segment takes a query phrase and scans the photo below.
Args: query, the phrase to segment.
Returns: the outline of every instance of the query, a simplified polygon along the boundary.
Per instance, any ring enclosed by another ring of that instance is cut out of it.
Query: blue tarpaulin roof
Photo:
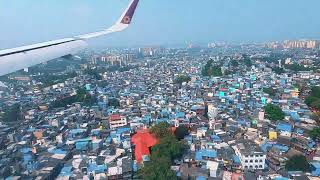
[[[203,157],[215,158],[217,156],[217,152],[214,150],[209,150],[203,149],[198,151],[197,150],[195,157],[196,160],[202,160]]]
[[[233,159],[234,163],[241,163],[240,159],[237,155],[233,155]]]
[[[286,123],[279,123],[276,128],[277,130],[281,131],[292,132],[292,128],[290,124]]]
[[[88,172],[102,173],[106,171],[107,170],[107,166],[105,165],[90,164],[89,164],[88,168]]]
[[[199,176],[195,179],[198,180],[206,180],[207,178],[203,176]]]

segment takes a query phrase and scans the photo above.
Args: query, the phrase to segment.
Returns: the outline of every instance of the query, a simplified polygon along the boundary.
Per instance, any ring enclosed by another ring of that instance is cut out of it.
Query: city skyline
[[[190,42],[203,43],[222,41],[233,43],[250,42],[280,41],[288,39],[320,39],[320,32],[315,31],[320,28],[320,22],[317,21],[317,8],[320,4],[319,2],[314,0],[307,3],[303,2],[285,0],[280,2],[274,0],[266,2],[255,2],[251,0],[246,2],[237,2],[233,0],[223,1],[212,1],[206,0],[200,3],[196,2],[189,2],[185,3],[180,1],[172,2],[166,0],[160,2],[142,1],[138,12],[134,22],[128,31],[108,37],[93,40],[89,44],[96,45],[115,46],[160,45],[185,44]],[[15,1],[7,2],[1,1],[5,5],[0,7],[0,19],[3,25],[0,31],[2,35],[0,38],[0,49],[9,48],[48,40],[57,38],[61,38],[88,32],[94,30],[103,28],[114,23],[127,3],[127,1],[98,1],[93,3],[88,1],[70,1],[66,2],[56,1],[35,2],[30,0]]]

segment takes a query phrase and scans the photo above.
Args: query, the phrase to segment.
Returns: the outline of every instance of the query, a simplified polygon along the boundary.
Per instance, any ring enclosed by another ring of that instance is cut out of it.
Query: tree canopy
[[[202,75],[205,76],[222,76],[223,74],[221,70],[221,66],[215,65],[214,67],[213,62],[213,60],[209,60],[203,68],[202,71]]]
[[[180,140],[184,138],[185,136],[189,134],[188,128],[184,126],[180,126],[176,128],[175,133],[174,133],[177,139]]]
[[[310,137],[313,139],[320,139],[320,128],[318,127],[317,127],[313,129],[309,132]]]
[[[235,67],[239,66],[239,64],[237,60],[232,60],[231,63],[231,65]]]
[[[116,108],[116,107],[120,107],[120,101],[119,100],[115,98],[112,98],[108,100],[108,106],[112,106]]]
[[[72,104],[78,102],[82,103],[87,106],[91,106],[97,102],[97,99],[93,96],[85,91],[86,90],[82,89],[83,88],[77,90],[77,94],[73,96],[71,96],[56,100],[55,101],[51,103],[51,107],[54,108],[67,107],[67,106]]]
[[[300,65],[295,63],[293,64],[287,64],[286,63],[285,68],[291,70],[295,72],[304,71],[308,71],[313,69],[311,68],[305,67],[302,65]]]
[[[286,166],[285,166],[288,171],[300,171],[307,172],[309,171],[309,167],[310,167],[308,162],[305,156],[301,155],[296,155],[292,157],[286,162]]]
[[[158,124],[153,126],[152,128],[151,126],[151,130],[150,130],[152,134],[153,134],[158,138],[163,138],[169,135],[170,133],[171,135],[170,129],[169,131],[170,125],[166,122],[162,122]]]
[[[191,78],[189,76],[185,75],[180,75],[173,81],[177,84],[182,84],[184,82],[189,83],[187,82],[191,81]]]
[[[276,95],[276,91],[272,88],[271,87],[269,88],[263,88],[263,92],[269,94],[271,96],[275,96]]]
[[[171,162],[169,158],[162,157],[164,158],[159,158],[155,161],[146,162],[144,168],[143,166],[142,173],[143,179],[148,180],[169,180],[167,179],[173,180],[177,179],[177,177],[174,171],[170,169]]]
[[[273,69],[272,67],[272,71],[273,71],[277,74],[281,74],[285,72],[283,68],[278,67],[274,67]]]
[[[145,163],[145,165],[142,169],[142,173],[143,179],[150,180],[158,180],[177,179],[175,172],[171,169],[171,165],[175,159],[181,157],[186,147],[184,143],[180,141],[171,133],[169,124],[165,122],[161,122],[151,128],[151,132],[158,138],[159,141],[160,142],[151,148],[151,161]]]
[[[20,116],[20,106],[19,104],[15,104],[9,107],[5,110],[3,115],[2,117],[3,121],[8,122],[14,122],[18,120]]]
[[[318,110],[320,110],[320,87],[313,87],[311,90],[311,92],[309,96],[305,99],[305,103],[310,107],[314,108]]]
[[[283,120],[285,115],[284,114],[284,113],[280,107],[276,105],[271,104],[267,104],[264,109],[265,109],[266,117],[271,120],[273,121],[282,120]]]

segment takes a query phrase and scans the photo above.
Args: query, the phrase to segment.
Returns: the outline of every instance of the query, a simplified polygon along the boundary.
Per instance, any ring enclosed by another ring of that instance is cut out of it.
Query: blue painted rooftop
[[[177,112],[176,114],[176,118],[184,118],[185,117],[185,113],[183,112]]]
[[[196,180],[206,180],[207,178],[203,176],[198,176],[197,175]]]
[[[127,127],[123,127],[125,128],[118,128],[116,133],[119,134],[121,134],[125,132],[129,132],[131,129]]]
[[[202,160],[203,156],[204,157],[214,158],[217,157],[217,152],[215,150],[211,150],[204,149],[197,151],[195,157],[196,160]]]
[[[292,132],[292,128],[290,124],[286,123],[279,123],[276,128],[277,130],[281,131]]]
[[[309,163],[317,169],[320,169],[320,162],[315,161],[313,162]]]
[[[107,170],[107,166],[105,165],[90,164],[89,164],[88,168],[88,172],[92,172],[99,173],[105,172]]]
[[[54,154],[66,154],[67,152],[61,149],[55,149],[57,148],[53,149],[48,149],[48,152]]]
[[[71,172],[72,168],[71,166],[66,166],[62,168],[60,172],[59,176],[71,176],[72,174],[72,170]]]
[[[237,155],[233,155],[233,159],[234,163],[240,164],[241,163],[240,159]]]

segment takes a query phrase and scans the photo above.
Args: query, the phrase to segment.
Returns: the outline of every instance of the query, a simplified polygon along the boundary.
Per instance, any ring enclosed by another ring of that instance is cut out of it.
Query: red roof
[[[143,161],[142,160],[142,156],[145,155],[150,155],[150,150],[148,149],[156,144],[157,144],[157,138],[153,135],[147,130],[140,130],[142,131],[138,131],[135,135],[133,135],[131,140],[135,146],[135,159],[139,162]]]
[[[121,116],[118,114],[112,114],[114,115],[110,115],[109,118],[110,121],[119,120],[121,119]]]

